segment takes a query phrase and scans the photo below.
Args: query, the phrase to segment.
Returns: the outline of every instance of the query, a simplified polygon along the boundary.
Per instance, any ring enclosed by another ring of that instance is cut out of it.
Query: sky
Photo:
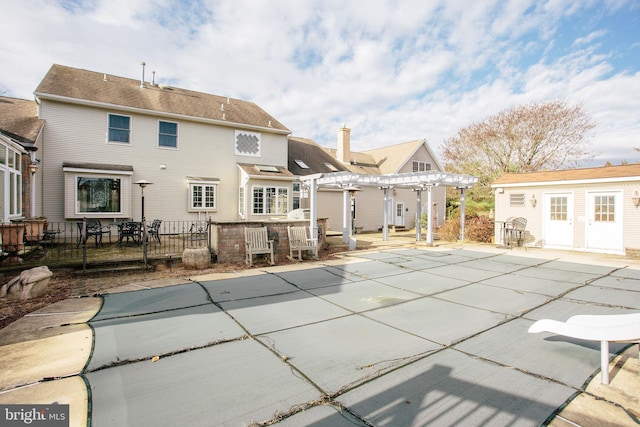
[[[351,129],[351,149],[360,151],[424,138],[439,157],[443,143],[463,128],[499,112],[522,104],[555,100],[581,106],[596,123],[590,146],[596,157],[581,164],[586,167],[640,161],[640,120],[640,3],[636,0],[190,0],[0,0],[2,19],[0,27],[0,95],[29,99],[53,63],[140,80],[143,60],[146,64],[146,81],[155,70],[155,82],[254,102],[290,129],[294,136],[310,138],[324,146],[336,147],[337,130],[345,125]]]

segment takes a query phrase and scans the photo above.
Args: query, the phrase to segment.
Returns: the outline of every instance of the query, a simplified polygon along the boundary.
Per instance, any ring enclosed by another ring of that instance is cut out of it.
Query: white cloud
[[[147,77],[155,70],[157,80],[182,87],[254,101],[290,128],[295,135],[310,137],[323,144],[335,146],[335,130],[344,123],[352,128],[353,149],[364,149],[426,137],[434,149],[464,126],[519,103],[560,98],[582,102],[599,122],[598,148],[614,157],[632,140],[639,141],[636,93],[640,79],[637,63],[613,64],[617,52],[608,50],[604,40],[617,29],[604,27],[597,18],[618,11],[623,18],[636,6],[624,1],[611,2],[521,1],[376,1],[215,0],[111,0],[51,2],[47,0],[29,0],[5,4],[7,19],[0,29],[0,39],[14,42],[0,44],[3,66],[0,72],[0,91],[28,99],[53,62],[139,79],[141,61],[147,61]],[[638,35],[627,35],[629,50],[640,43]]]

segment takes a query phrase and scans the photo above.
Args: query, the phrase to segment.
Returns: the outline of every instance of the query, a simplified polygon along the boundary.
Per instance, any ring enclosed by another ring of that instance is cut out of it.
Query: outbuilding
[[[526,218],[525,245],[532,246],[624,255],[640,249],[640,164],[624,165],[503,175],[492,184],[495,194],[496,242],[501,239],[502,225],[517,217]]]

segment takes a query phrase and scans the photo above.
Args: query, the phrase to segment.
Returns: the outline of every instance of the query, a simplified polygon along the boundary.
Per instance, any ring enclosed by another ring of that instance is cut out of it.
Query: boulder
[[[184,249],[182,256],[182,262],[186,269],[206,269],[209,267],[211,259],[211,255],[207,246],[202,248],[188,248]]]
[[[16,300],[25,300],[41,296],[45,291],[53,274],[47,266],[41,266],[22,271],[19,275],[0,287],[0,298],[4,298]]]

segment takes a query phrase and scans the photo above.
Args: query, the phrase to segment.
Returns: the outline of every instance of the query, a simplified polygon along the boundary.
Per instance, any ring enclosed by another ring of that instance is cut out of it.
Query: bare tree
[[[588,151],[592,131],[596,125],[580,106],[570,106],[560,100],[525,105],[506,110],[460,130],[457,135],[445,141],[441,147],[447,170],[479,176],[479,185],[486,185],[506,172],[526,172],[557,169],[577,166],[582,162],[593,158],[594,154]]]

